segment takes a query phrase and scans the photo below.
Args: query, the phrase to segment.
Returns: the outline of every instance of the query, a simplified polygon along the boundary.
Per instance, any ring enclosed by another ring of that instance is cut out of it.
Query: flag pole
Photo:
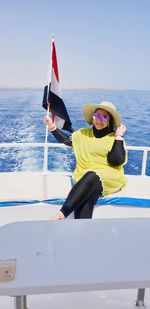
[[[46,124],[45,135],[44,155],[43,172],[43,198],[44,200],[47,199],[48,195],[46,194],[48,193],[47,186],[47,181],[48,163],[48,124]],[[51,57],[50,66],[48,72],[48,80],[47,97],[47,114],[46,114],[49,118],[50,108],[49,95],[49,91],[51,79],[52,61],[52,44],[54,40],[54,34],[53,36],[51,46]]]

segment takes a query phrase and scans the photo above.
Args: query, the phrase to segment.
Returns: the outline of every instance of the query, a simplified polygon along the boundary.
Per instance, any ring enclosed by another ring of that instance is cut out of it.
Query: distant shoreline
[[[119,89],[109,88],[61,88],[62,91],[111,91],[109,92],[114,91],[124,91],[126,92],[131,91],[144,92],[142,91],[146,92],[150,92],[150,89],[123,89],[123,88],[121,89],[117,88]],[[42,91],[43,89],[43,87],[0,87],[0,90],[16,91],[17,89],[17,91],[26,90],[37,90]]]

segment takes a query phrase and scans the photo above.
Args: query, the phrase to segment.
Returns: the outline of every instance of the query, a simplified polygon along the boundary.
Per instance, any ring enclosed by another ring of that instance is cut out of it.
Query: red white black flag
[[[52,40],[51,57],[51,73],[50,71],[51,77],[50,82],[44,89],[44,93],[42,106],[47,110],[49,107],[49,110],[52,114],[52,119],[58,129],[63,129],[68,131],[72,133],[73,132],[72,125],[67,110],[63,101],[61,97],[61,92],[59,80],[59,75],[58,71],[57,58],[55,44],[54,39]]]

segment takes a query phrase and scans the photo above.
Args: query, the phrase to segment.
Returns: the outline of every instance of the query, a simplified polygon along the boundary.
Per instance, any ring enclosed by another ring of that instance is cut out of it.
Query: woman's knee
[[[97,182],[98,183],[100,179],[100,177],[93,171],[89,171],[87,172],[86,172],[82,178],[83,180],[90,184],[96,183]]]
[[[98,191],[100,195],[103,191],[103,189],[101,180],[99,176],[100,175],[98,175],[93,171],[88,171],[85,175],[85,184],[87,187],[92,189],[92,187],[94,191]]]

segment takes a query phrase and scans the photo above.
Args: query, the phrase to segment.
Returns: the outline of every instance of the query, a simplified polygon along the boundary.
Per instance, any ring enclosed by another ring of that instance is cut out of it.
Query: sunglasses
[[[100,121],[105,122],[109,121],[109,115],[101,115],[97,113],[94,113],[93,115],[93,119],[96,120],[102,120]]]

